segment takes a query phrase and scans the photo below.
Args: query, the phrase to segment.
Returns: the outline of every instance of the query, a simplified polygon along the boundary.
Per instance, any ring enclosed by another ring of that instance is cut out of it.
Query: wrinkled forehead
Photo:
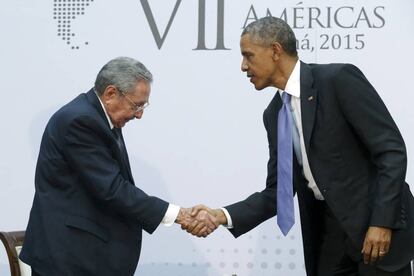
[[[134,89],[130,94],[134,96],[141,96],[148,97],[151,91],[151,83],[145,80],[138,80],[136,84]]]

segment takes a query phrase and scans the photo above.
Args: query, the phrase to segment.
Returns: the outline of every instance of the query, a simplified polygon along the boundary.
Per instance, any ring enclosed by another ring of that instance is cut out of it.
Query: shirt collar
[[[111,130],[115,127],[114,126],[113,123],[112,123],[110,118],[105,108],[105,107],[102,102],[95,89],[94,90],[95,94],[97,97],[102,107],[102,109],[103,109],[109,125]]]
[[[280,94],[284,91],[291,95],[292,96],[299,98],[300,98],[300,60],[298,59],[292,72],[288,79],[285,89],[286,90],[279,89],[278,87],[278,91]]]

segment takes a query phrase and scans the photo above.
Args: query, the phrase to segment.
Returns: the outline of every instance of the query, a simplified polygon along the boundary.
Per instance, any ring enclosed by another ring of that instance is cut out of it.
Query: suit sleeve
[[[371,226],[379,226],[397,229],[406,227],[401,222],[400,217],[402,205],[402,192],[405,180],[407,161],[405,145],[401,135],[395,123],[383,102],[373,87],[358,68],[352,65],[344,65],[338,73],[335,79],[335,90],[343,113],[347,120],[370,153],[371,159],[377,170],[377,179],[370,223]]]
[[[104,138],[106,136],[100,127],[100,124],[92,118],[85,115],[77,117],[71,122],[66,131],[65,138],[64,155],[70,165],[79,175],[80,181],[90,195],[103,204],[124,216],[137,221],[147,232],[152,233],[160,223],[168,207],[168,203],[156,197],[150,196],[122,177],[118,162],[112,156],[111,150]]]
[[[270,156],[267,167],[268,171],[266,183],[266,187],[263,191],[254,193],[244,200],[225,207],[231,216],[233,224],[233,228],[228,230],[236,237],[237,237],[249,231],[266,220],[276,215],[276,157],[277,155],[275,146],[271,142],[271,134],[269,131],[268,124],[266,118],[266,110],[263,117],[263,119],[267,132],[269,143],[269,150]]]

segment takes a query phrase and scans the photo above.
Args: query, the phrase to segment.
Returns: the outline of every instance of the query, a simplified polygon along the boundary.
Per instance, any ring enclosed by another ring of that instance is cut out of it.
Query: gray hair
[[[110,85],[114,85],[120,90],[126,93],[134,89],[137,83],[142,80],[149,82],[152,82],[152,75],[150,71],[140,62],[132,58],[126,57],[118,57],[113,59],[103,66],[97,76],[95,83],[95,89],[98,95],[102,95],[106,88]]]
[[[272,43],[276,42],[280,43],[286,53],[291,56],[297,56],[296,41],[295,34],[287,23],[283,20],[279,18],[269,16],[257,20],[253,22],[246,26],[241,35],[249,34],[252,38],[257,40],[265,46],[270,46]]]

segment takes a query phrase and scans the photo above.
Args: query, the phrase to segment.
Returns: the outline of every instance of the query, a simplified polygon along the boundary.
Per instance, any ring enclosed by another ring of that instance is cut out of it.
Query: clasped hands
[[[191,234],[198,237],[206,237],[219,227],[219,225],[227,224],[227,220],[222,210],[220,209],[211,209],[204,205],[198,205],[191,208],[181,208],[175,222],[181,225],[181,228]]]

